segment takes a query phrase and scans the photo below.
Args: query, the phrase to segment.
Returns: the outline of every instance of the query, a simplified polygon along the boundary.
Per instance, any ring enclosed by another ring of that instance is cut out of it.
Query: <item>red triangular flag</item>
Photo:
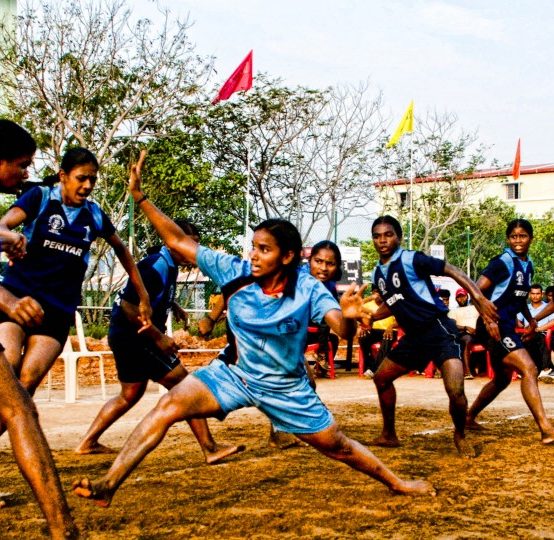
[[[518,139],[518,142],[515,156],[514,161],[512,173],[513,179],[518,179],[520,174],[520,163],[521,159],[520,152],[520,139]]]
[[[221,88],[217,96],[213,99],[212,104],[216,104],[220,101],[228,99],[233,93],[250,89],[252,87],[253,75],[253,51],[250,51],[245,58]]]

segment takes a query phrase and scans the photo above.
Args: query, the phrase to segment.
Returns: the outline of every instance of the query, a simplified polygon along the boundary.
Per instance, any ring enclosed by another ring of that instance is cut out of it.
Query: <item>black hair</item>
[[[317,243],[312,247],[311,252],[309,259],[315,256],[320,251],[323,249],[328,249],[332,251],[334,255],[336,264],[336,270],[333,277],[331,275],[331,279],[335,281],[339,281],[342,276],[342,259],[340,250],[338,246],[333,242],[329,240],[324,240]]]
[[[284,293],[287,296],[294,296],[294,291],[296,286],[297,274],[297,268],[301,260],[302,245],[302,241],[299,233],[295,226],[287,220],[279,218],[271,218],[262,222],[254,228],[254,232],[261,230],[265,230],[271,234],[275,239],[283,255],[290,251],[293,251],[293,259],[286,267],[287,284]]]
[[[547,295],[551,293],[554,293],[554,285],[546,287],[545,292],[544,290],[545,295]]]
[[[186,235],[195,237],[199,239],[200,237],[200,233],[196,225],[184,218],[176,218],[175,222],[183,231]]]
[[[533,227],[531,223],[527,220],[522,218],[518,218],[513,220],[508,223],[506,230],[506,237],[510,237],[509,236],[515,228],[519,227],[523,229],[528,233],[531,238],[533,238]]]
[[[28,131],[13,121],[6,119],[0,119],[0,159],[11,161],[24,156],[32,156],[36,151],[37,146],[35,141]]]
[[[446,289],[439,289],[438,293],[439,297],[444,298],[450,298],[451,294],[450,290]]]
[[[77,166],[88,164],[93,164],[98,170],[99,166],[97,158],[90,150],[82,147],[75,147],[67,150],[63,156],[59,167],[66,173],[70,173]]]
[[[540,289],[542,293],[543,290],[542,285],[537,283],[530,285],[530,289]]]
[[[393,217],[389,215],[384,215],[376,218],[373,223],[371,229],[372,233],[377,225],[386,224],[391,225],[398,238],[402,240],[403,233],[402,228],[398,220]]]

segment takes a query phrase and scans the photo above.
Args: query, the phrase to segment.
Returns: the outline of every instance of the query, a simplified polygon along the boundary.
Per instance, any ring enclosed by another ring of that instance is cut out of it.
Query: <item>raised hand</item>
[[[358,287],[356,283],[352,283],[346,291],[342,294],[340,301],[340,306],[342,311],[343,317],[347,318],[358,319],[365,317],[367,318],[367,313],[364,312],[362,308],[364,301],[363,294],[368,284],[363,284]]]
[[[146,158],[147,152],[146,150],[141,150],[139,158],[137,162],[131,165],[129,180],[129,190],[135,199],[139,199],[142,195],[141,186],[142,178],[141,174],[143,165]]]

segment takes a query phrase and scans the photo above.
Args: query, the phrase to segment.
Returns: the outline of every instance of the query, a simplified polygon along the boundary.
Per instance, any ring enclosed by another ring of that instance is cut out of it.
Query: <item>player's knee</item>
[[[159,401],[155,409],[155,411],[160,420],[170,424],[178,421],[184,419],[184,411],[183,404],[175,397],[170,393],[166,393]]]
[[[347,437],[341,432],[337,430],[332,439],[328,443],[325,449],[325,453],[329,456],[335,459],[340,460],[345,460],[352,454],[353,450],[351,440]]]

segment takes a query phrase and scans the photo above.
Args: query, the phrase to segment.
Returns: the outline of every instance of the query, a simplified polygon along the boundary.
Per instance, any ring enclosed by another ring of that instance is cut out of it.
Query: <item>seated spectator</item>
[[[364,365],[369,367],[364,374],[368,377],[371,378],[378,367],[381,361],[389,351],[396,336],[398,326],[395,317],[391,316],[381,320],[373,321],[370,329],[365,329],[361,327],[358,337],[359,346],[364,360]],[[375,287],[367,302],[363,307],[364,311],[374,314],[383,302],[381,297]],[[376,343],[381,343],[378,356],[372,353],[371,346]]]
[[[554,315],[550,315],[541,320],[534,333],[530,334],[523,338],[525,348],[537,366],[539,373],[539,380],[543,380],[550,379],[546,382],[554,382],[554,366],[551,360],[551,354],[546,343],[546,333],[550,328],[554,327]],[[534,318],[538,313],[542,311],[547,304],[543,299],[543,290],[541,284],[533,284],[530,289],[528,306],[530,314]],[[528,322],[521,312],[518,316],[518,327],[523,328],[528,327]]]
[[[469,303],[469,295],[465,289],[459,288],[456,292],[455,297],[459,307],[453,309],[449,311],[448,316],[455,321],[457,327],[460,332],[460,342],[463,348],[462,358],[464,366],[465,379],[473,379],[473,375],[470,363],[470,346],[475,343],[475,335],[477,320],[479,315],[476,308]]]
[[[547,303],[549,302],[553,302],[554,300],[554,286],[548,286],[545,290],[545,298]]]
[[[438,294],[440,298],[443,302],[447,308],[449,308],[451,292],[447,289],[439,289]]]
[[[458,305],[458,307],[465,307],[469,305],[469,296],[466,290],[462,288],[458,288],[455,294],[455,299]]]

